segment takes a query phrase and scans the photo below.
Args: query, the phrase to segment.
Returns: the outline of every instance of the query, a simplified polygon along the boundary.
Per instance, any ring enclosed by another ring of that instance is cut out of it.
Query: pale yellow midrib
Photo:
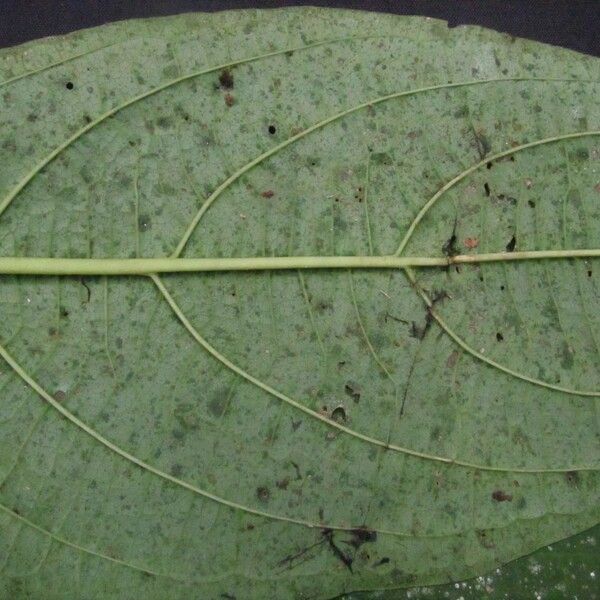
[[[460,255],[449,257],[427,257],[390,255],[380,256],[292,256],[223,258],[53,258],[41,257],[0,257],[0,275],[107,275],[148,275],[156,273],[211,272],[316,269],[400,269],[414,267],[445,267],[456,264],[580,258],[600,258],[600,249],[574,249],[570,250],[549,250]]]

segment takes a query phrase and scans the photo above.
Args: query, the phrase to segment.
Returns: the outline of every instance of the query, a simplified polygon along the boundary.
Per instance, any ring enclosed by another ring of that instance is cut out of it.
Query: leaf
[[[598,289],[600,116],[597,97],[600,68],[597,59],[472,28],[453,29],[433,20],[315,9],[200,14],[120,23],[3,51],[1,61],[0,231],[2,398],[0,405],[0,555],[3,595],[13,598],[126,598],[328,598],[344,592],[424,585],[471,577],[599,522],[598,398],[600,394]]]

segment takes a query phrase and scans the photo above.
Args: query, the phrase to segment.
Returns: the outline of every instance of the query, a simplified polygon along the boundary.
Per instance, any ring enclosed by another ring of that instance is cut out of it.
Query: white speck
[[[590,576],[591,578],[595,578],[595,573],[593,570],[591,573],[590,571]]]
[[[549,551],[553,551],[553,547],[549,545],[547,548]]]
[[[26,299],[26,303],[29,304],[31,303],[31,298],[27,297]]]
[[[484,354],[485,352],[485,348],[481,348],[480,351],[481,354]]]
[[[537,575],[541,572],[542,568],[542,566],[538,563],[534,562],[529,565],[529,570],[532,574]]]
[[[458,589],[460,588],[460,584],[459,583],[455,583],[454,586],[457,590]]]

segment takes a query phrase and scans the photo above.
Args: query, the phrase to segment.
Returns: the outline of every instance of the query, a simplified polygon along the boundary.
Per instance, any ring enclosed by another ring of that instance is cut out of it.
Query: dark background
[[[400,14],[420,14],[447,20],[451,26],[462,24],[477,24],[522,37],[530,38],[600,56],[600,0],[372,0],[368,1],[346,0],[313,0],[308,2],[289,0],[270,1],[214,0],[0,0],[0,47],[13,45],[36,38],[60,34],[109,22],[129,18],[159,16],[192,11],[211,11],[235,8],[262,8],[301,5],[306,5],[361,9]]]

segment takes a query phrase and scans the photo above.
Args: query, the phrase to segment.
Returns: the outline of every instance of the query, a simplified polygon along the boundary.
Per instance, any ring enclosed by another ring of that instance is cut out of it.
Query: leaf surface
[[[327,598],[346,592],[439,583],[475,575],[598,523],[600,486],[598,257],[600,253],[600,67],[597,59],[472,28],[449,29],[442,22],[339,11],[295,9],[195,15],[120,23],[4,51],[0,56],[0,248],[2,395],[0,403],[0,558],[3,592],[11,597],[86,597]]]

